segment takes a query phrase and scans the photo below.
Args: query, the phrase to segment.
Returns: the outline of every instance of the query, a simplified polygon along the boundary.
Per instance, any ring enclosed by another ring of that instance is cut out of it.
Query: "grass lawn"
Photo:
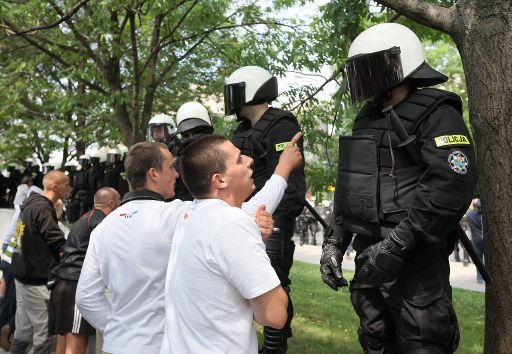
[[[293,282],[292,287],[292,297],[294,305],[295,314],[292,325],[294,337],[289,340],[289,354],[297,354],[362,353],[357,337],[358,320],[350,302],[348,289],[344,288],[336,293],[322,283],[319,271],[319,266],[298,261],[294,261],[291,276]],[[453,300],[461,332],[461,340],[458,353],[483,353],[484,322],[484,294],[465,290],[453,289]],[[343,272],[348,280],[353,277],[353,272]],[[258,334],[261,344],[261,328],[258,328]]]

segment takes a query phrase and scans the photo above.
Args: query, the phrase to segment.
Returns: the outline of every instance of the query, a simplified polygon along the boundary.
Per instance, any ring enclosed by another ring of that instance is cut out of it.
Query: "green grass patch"
[[[289,354],[300,354],[362,353],[357,337],[358,319],[351,305],[348,289],[344,288],[337,292],[333,291],[322,282],[319,271],[319,266],[298,261],[294,261],[291,276],[293,282],[292,287],[292,297],[294,305],[295,314],[292,325],[294,337],[289,340]],[[453,300],[459,323],[461,334],[461,340],[458,351],[460,353],[483,353],[484,323],[484,294],[476,292],[458,289],[453,290]],[[344,275],[350,280],[353,276],[352,272],[344,271]],[[258,330],[258,336],[262,344],[261,326]]]

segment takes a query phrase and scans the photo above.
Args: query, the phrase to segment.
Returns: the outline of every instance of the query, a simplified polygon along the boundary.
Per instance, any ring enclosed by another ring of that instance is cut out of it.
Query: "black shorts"
[[[81,315],[75,304],[75,296],[78,281],[72,281],[59,279],[56,283],[50,295],[49,310],[49,326],[48,331],[49,335],[63,335],[69,333],[95,335],[96,331]]]

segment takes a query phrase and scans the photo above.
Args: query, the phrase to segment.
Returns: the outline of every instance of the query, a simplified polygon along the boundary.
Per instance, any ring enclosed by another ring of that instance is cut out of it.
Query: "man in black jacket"
[[[60,263],[51,272],[48,284],[52,289],[50,297],[49,312],[49,335],[57,335],[57,352],[61,349],[62,353],[66,350],[76,354],[86,352],[89,336],[95,334],[95,329],[81,316],[80,312],[76,310],[75,303],[76,288],[89,243],[90,234],[103,219],[120,205],[120,194],[112,187],[102,187],[94,194],[94,205],[92,210],[82,216],[73,226],[64,247],[64,253]]]
[[[42,194],[33,194],[23,203],[21,216],[16,229],[16,237],[21,240],[20,254],[13,262],[12,267],[15,279],[17,304],[16,319],[16,327],[12,344],[10,349],[12,353],[24,353],[32,340],[34,354],[50,353],[52,339],[48,337],[48,314],[47,305],[49,298],[49,292],[46,286],[48,277],[51,270],[58,262],[60,253],[65,242],[64,233],[60,230],[54,205],[58,200],[67,198],[71,190],[68,177],[62,172],[56,170],[48,172],[43,179],[44,190]]]
[[[335,290],[348,284],[340,271],[343,255],[355,232],[353,247],[357,253],[354,278],[350,284],[351,301],[360,321],[358,332],[360,343],[365,353],[452,353],[457,349],[459,338],[458,324],[451,300],[448,257],[456,240],[458,223],[470,203],[477,177],[472,140],[462,117],[462,101],[454,93],[427,87],[445,82],[448,78],[426,64],[421,42],[411,30],[400,24],[387,23],[374,26],[361,33],[352,43],[346,63],[346,71],[353,101],[367,101],[355,118],[351,136],[339,136],[340,152],[334,207],[334,232],[324,239],[321,263],[322,280]]]

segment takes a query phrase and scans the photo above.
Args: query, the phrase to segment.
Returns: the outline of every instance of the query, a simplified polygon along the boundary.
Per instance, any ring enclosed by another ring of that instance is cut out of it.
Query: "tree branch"
[[[420,0],[376,0],[376,2],[390,8],[399,13],[404,15],[421,24],[441,31],[448,34],[453,34],[455,23],[455,7],[447,8],[427,3],[426,1]]]
[[[337,83],[336,77],[341,73],[342,69],[340,68],[335,71],[328,79],[313,92],[303,99],[296,105],[292,108],[291,107],[290,111],[293,111],[298,108],[304,106],[304,104],[316,96],[326,85],[332,81],[336,81]]]
[[[68,26],[71,30],[77,39],[82,45],[85,49],[89,57],[94,60],[94,61],[103,71],[103,64],[100,58],[95,54],[90,45],[86,36],[79,32],[70,18],[67,18],[65,21]],[[53,7],[58,14],[62,16],[62,11],[54,1],[50,1],[51,6]]]
[[[135,12],[133,12],[129,8],[127,16],[129,17],[130,31],[130,37],[132,57],[133,78],[132,83],[132,87],[131,108],[132,112],[138,112],[139,108],[140,81],[140,77],[138,55],[138,46],[136,34]]]
[[[0,26],[11,32],[17,35],[31,34],[36,31],[50,29],[56,27],[65,21],[69,19],[83,6],[89,2],[89,0],[81,0],[66,14],[62,16],[59,20],[51,24],[42,26],[37,26],[27,29],[21,30],[17,30],[12,27],[4,25],[4,18],[1,18],[2,22]]]

